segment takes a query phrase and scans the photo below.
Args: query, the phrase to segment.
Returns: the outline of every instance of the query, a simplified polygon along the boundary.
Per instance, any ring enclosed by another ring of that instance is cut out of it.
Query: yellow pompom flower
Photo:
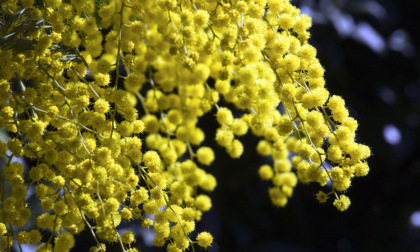
[[[326,89],[322,88],[316,88],[310,92],[303,95],[302,100],[303,106],[308,109],[311,109],[317,106],[319,107],[320,106],[324,105],[328,98],[329,94],[329,93]]]
[[[200,187],[204,190],[210,192],[214,190],[217,185],[217,183],[216,179],[213,175],[209,174],[206,174],[202,179],[199,184]]]
[[[41,234],[38,230],[34,229],[33,229],[28,232],[27,233],[26,237],[27,237],[29,243],[32,244],[36,244],[40,242],[42,238]],[[70,237],[70,241],[71,243],[71,239]]]
[[[155,151],[147,151],[143,156],[143,161],[146,167],[152,172],[158,172],[161,168],[161,160],[158,153]]]
[[[145,127],[144,123],[142,122],[144,121],[139,120],[135,120],[130,123],[133,125],[131,125],[133,132],[133,133],[138,134],[143,132]]]
[[[287,203],[288,201],[287,196],[280,188],[276,187],[273,187],[269,189],[269,194],[272,204],[278,207],[284,207]]]
[[[256,149],[258,154],[262,155],[263,156],[267,156],[271,154],[272,148],[272,147],[269,141],[264,140],[260,140],[258,144]]]
[[[340,195],[339,199],[335,199],[335,202],[334,200],[333,204],[339,211],[344,211],[348,209],[351,203],[349,198],[348,197],[344,195]]]
[[[108,112],[110,108],[109,102],[106,102],[108,101],[101,99],[99,99],[95,102],[94,107],[95,111],[101,114],[104,114]]]
[[[197,154],[197,159],[200,163],[205,165],[209,165],[214,161],[215,157],[213,150],[209,147],[200,147],[197,151],[196,156]]]
[[[100,86],[107,86],[110,82],[110,78],[109,74],[105,73],[106,74],[102,73],[96,73],[98,74],[94,75],[94,79],[96,80],[96,84]]]
[[[212,206],[211,199],[206,195],[200,195],[196,197],[195,203],[195,207],[199,210],[203,212],[209,211]]]
[[[223,108],[225,107],[218,109],[216,116],[217,120],[218,121],[220,125],[226,124],[227,125],[231,125],[233,121],[233,116],[231,111],[227,108]]]
[[[216,133],[216,140],[218,144],[224,147],[226,147],[230,146],[234,138],[233,132],[227,129],[219,128]]]
[[[104,209],[108,212],[115,212],[117,211],[119,207],[119,203],[117,199],[113,198],[109,198],[109,200],[108,198],[104,205]]]
[[[125,80],[124,85],[126,89],[127,90],[131,92],[136,93],[141,89],[146,80],[145,76],[144,74],[136,73],[131,73]]]
[[[244,149],[243,145],[238,139],[234,139],[229,146],[226,147],[227,149],[228,154],[233,158],[239,158],[243,153]]]
[[[55,188],[59,189],[63,188],[66,182],[64,178],[61,176],[57,176],[52,179],[52,184]]]
[[[323,77],[325,69],[318,63],[314,63],[316,64],[311,64],[308,68],[308,77],[311,78],[319,78]]]
[[[7,233],[7,229],[4,223],[0,223],[0,236],[2,236]]]
[[[264,165],[260,167],[258,171],[259,175],[262,180],[270,180],[273,176],[273,172],[272,168],[268,165]]]
[[[234,119],[231,125],[231,129],[234,135],[239,136],[245,135],[246,134],[248,130],[248,126],[246,122],[244,120],[240,119]]]
[[[207,232],[201,232],[197,237],[197,242],[199,246],[206,248],[211,245],[212,241],[213,243],[213,238],[211,234]]]
[[[133,233],[129,231],[124,232],[121,236],[121,241],[126,244],[129,244],[135,241]]]
[[[75,240],[72,234],[68,232],[63,232],[59,234],[55,240],[55,244],[54,249],[58,251],[64,251],[62,252],[69,251],[75,244]]]
[[[362,176],[366,176],[368,174],[369,170],[369,165],[368,167],[367,163],[357,163],[355,166],[355,176],[359,176],[358,177]]]
[[[145,201],[149,198],[148,190],[143,187],[140,187],[139,189],[131,193],[130,201],[130,205],[135,206],[136,206]]]
[[[328,195],[321,191],[319,191],[316,195],[316,199],[321,203],[325,203],[328,199]]]
[[[294,24],[296,23],[296,19],[291,14],[285,13],[286,14],[281,14],[279,17],[278,22],[280,26],[283,30],[287,30],[293,28]]]
[[[279,186],[286,185],[291,187],[295,187],[297,183],[297,179],[295,173],[290,172],[286,172],[284,173],[280,173],[275,175],[272,179],[272,181],[275,186]]]

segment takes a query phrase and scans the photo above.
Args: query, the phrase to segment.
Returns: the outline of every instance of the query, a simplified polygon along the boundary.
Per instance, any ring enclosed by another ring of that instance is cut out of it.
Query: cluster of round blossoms
[[[212,206],[208,193],[216,188],[216,178],[207,172],[215,157],[212,148],[201,145],[206,137],[213,138],[233,158],[239,158],[244,150],[241,137],[249,132],[261,139],[256,148],[259,154],[271,157],[271,162],[259,168],[258,173],[263,180],[270,180],[269,196],[275,206],[285,206],[297,183],[317,182],[329,191],[317,193],[318,200],[324,202],[333,194],[333,204],[341,212],[349,207],[350,201],[342,192],[347,190],[354,176],[365,176],[369,169],[365,160],[370,154],[369,147],[354,142],[357,123],[349,114],[342,97],[330,96],[325,87],[324,70],[316,56],[316,49],[308,44],[311,19],[285,0],[158,0],[6,0],[1,2],[0,51],[0,128],[6,128],[11,138],[6,142],[0,142],[1,184],[0,234],[2,249],[7,250],[14,245],[20,248],[22,244],[38,244],[38,251],[68,251],[75,245],[75,235],[88,228],[97,244],[91,251],[105,251],[105,242],[119,242],[123,251],[138,251],[134,246],[135,236],[131,231],[119,232],[120,224],[138,220],[144,226],[155,229],[154,244],[169,251],[182,251],[199,246],[205,248],[211,245],[213,238],[209,232],[195,230],[195,225]],[[196,126],[199,118],[207,113],[214,114],[220,126],[212,137]],[[24,199],[32,189],[39,199],[43,212],[36,216]],[[31,165],[27,170],[16,158],[25,157]],[[25,229],[31,217],[37,225]]]

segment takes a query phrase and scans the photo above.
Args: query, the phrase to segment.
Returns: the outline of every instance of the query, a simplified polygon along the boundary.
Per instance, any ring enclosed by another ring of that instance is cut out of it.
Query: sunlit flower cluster
[[[154,244],[169,251],[184,251],[195,246],[206,248],[212,244],[213,238],[209,232],[196,230],[195,225],[213,205],[208,195],[217,185],[215,177],[208,172],[215,157],[214,149],[202,145],[205,137],[212,138],[233,158],[240,158],[245,150],[240,137],[250,133],[260,138],[256,151],[272,160],[255,171],[262,179],[271,181],[268,193],[274,206],[285,206],[297,183],[317,182],[329,192],[320,191],[315,197],[322,203],[334,194],[333,205],[342,212],[350,206],[350,199],[342,193],[348,189],[354,176],[365,176],[369,170],[366,160],[370,155],[370,148],[354,142],[358,124],[349,114],[342,97],[329,94],[325,86],[324,69],[316,57],[316,49],[308,43],[311,18],[303,14],[287,0],[243,0],[239,1],[199,0],[104,0],[44,0],[6,0],[1,3],[2,23],[0,30],[0,128],[5,128],[12,138],[7,142],[0,142],[0,152],[2,156],[0,230],[2,248],[6,250],[14,244],[38,244],[38,251],[69,251],[75,244],[75,235],[88,228],[97,244],[91,251],[105,251],[107,242],[119,242],[123,251],[135,252],[135,235],[129,231],[121,233],[118,228],[120,224],[138,220],[144,228],[151,228],[155,231]],[[220,126],[213,135],[206,135],[196,124],[205,113],[213,113]],[[29,188],[33,188],[44,212],[36,216],[25,201]],[[27,171],[17,160],[23,156],[33,164]],[[22,229],[31,217],[37,225],[30,230]]]

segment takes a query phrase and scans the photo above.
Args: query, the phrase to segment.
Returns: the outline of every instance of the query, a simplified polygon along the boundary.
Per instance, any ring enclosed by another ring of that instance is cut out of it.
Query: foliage
[[[13,244],[39,244],[38,251],[69,251],[75,244],[75,235],[86,229],[90,230],[97,244],[92,250],[105,250],[105,242],[119,242],[123,251],[138,251],[131,246],[135,238],[132,232],[118,233],[118,226],[123,222],[140,220],[143,227],[153,227],[156,233],[153,244],[171,251],[183,251],[195,245],[206,248],[212,244],[213,236],[204,231],[194,236],[196,222],[212,207],[211,198],[205,194],[216,188],[216,178],[201,167],[210,166],[215,158],[214,150],[202,145],[206,134],[196,124],[205,113],[214,113],[220,126],[215,135],[215,140],[233,159],[243,155],[243,144],[239,139],[249,131],[261,139],[256,148],[259,154],[271,157],[272,163],[264,165],[258,170],[261,179],[273,181],[268,191],[273,205],[281,207],[285,206],[297,183],[318,182],[321,186],[332,185],[328,193],[318,192],[317,199],[322,203],[334,194],[333,205],[342,212],[350,206],[350,199],[342,193],[348,189],[354,176],[366,176],[369,169],[365,159],[371,155],[369,147],[354,142],[357,123],[349,114],[342,97],[329,95],[323,78],[324,70],[316,57],[316,49],[308,44],[311,19],[285,0],[232,1],[114,0],[110,1],[50,0],[36,2],[32,0],[16,1],[9,0],[2,3],[0,74],[0,127],[6,128],[12,137],[7,143],[0,142],[0,153],[3,157],[1,196],[2,207],[0,217],[1,246],[6,250]],[[35,217],[25,201],[28,190],[33,185],[44,213]],[[32,216],[36,218],[36,229],[17,231]],[[33,161],[29,171],[12,158],[24,157]],[[45,229],[52,232],[48,239],[42,239]]]

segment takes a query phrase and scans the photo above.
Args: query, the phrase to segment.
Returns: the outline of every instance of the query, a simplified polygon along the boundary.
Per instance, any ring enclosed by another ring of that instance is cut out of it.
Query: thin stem
[[[116,67],[116,78],[114,87],[114,91],[118,89],[118,83],[120,75],[119,72],[119,63],[121,55],[121,42],[122,32],[123,22],[124,8],[125,6],[124,1],[122,1],[120,13],[120,24],[118,34],[118,46],[117,50]]]
[[[193,152],[192,147],[190,143],[191,142],[186,142],[187,147],[190,155],[191,160],[195,155],[194,150]]]
[[[77,208],[78,208],[82,218],[84,222],[88,227],[91,232],[94,239],[97,245],[100,246],[99,240],[97,239],[96,235],[93,230],[93,228],[87,220],[85,216],[79,206],[79,205],[76,204]],[[75,202],[76,202],[76,199],[75,199],[73,194],[67,184],[66,187],[66,188],[69,193]]]
[[[9,228],[13,236],[15,237],[17,236],[15,232],[11,223],[7,223],[9,224]],[[20,252],[22,252],[23,251],[21,246],[19,242],[18,243],[18,244]],[[9,243],[10,236],[8,234],[7,239],[7,246]],[[10,251],[10,247],[8,247],[9,252]]]

